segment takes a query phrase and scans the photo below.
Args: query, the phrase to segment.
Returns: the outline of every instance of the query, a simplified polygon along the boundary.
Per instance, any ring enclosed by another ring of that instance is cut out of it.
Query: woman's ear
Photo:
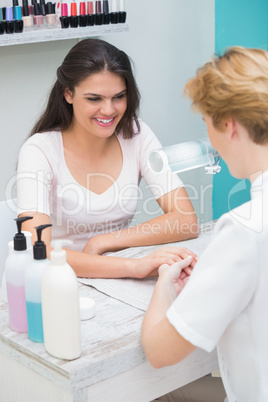
[[[72,104],[73,102],[73,98],[71,90],[67,88],[68,89],[65,89],[64,94],[65,100],[68,102],[66,103]]]

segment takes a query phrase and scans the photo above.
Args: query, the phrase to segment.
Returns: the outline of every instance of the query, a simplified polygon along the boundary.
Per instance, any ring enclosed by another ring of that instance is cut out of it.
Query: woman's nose
[[[108,115],[108,116],[113,114],[115,109],[114,108],[112,100],[106,100],[102,103],[101,108],[101,112],[106,115]]]

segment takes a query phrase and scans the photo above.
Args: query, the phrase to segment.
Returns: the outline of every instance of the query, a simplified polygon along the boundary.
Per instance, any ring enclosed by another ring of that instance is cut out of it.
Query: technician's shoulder
[[[262,227],[262,218],[260,211],[251,200],[221,216],[215,226],[215,234],[222,242],[225,238],[230,247],[236,246],[238,252],[239,248],[241,248],[241,252],[246,253],[252,253],[256,248],[258,241],[258,234]]]

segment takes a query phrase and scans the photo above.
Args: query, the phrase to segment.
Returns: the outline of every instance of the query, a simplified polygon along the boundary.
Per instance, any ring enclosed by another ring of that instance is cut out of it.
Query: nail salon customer
[[[51,239],[61,238],[73,240],[73,244],[67,254],[68,260],[79,277],[144,277],[155,274],[162,263],[172,264],[186,254],[178,247],[166,247],[140,260],[102,256],[102,254],[132,247],[168,243],[198,236],[198,224],[194,210],[180,179],[168,169],[157,175],[152,174],[147,167],[148,156],[151,150],[161,147],[155,135],[147,125],[137,117],[139,102],[139,92],[132,71],[131,62],[126,54],[107,42],[96,39],[86,39],[76,44],[70,51],[57,71],[57,79],[51,91],[45,110],[35,125],[29,138],[20,150],[18,166],[17,192],[19,216],[28,215],[33,216],[33,220],[25,222],[23,229],[31,231],[35,239],[35,227],[40,224],[52,223],[52,228],[43,232],[44,240],[49,246]],[[152,214],[152,220],[132,227],[128,226],[136,210],[138,199],[142,196],[138,185],[143,177],[164,213],[158,217]]]
[[[198,261],[186,285],[185,269],[191,261],[191,257],[171,266],[163,265],[159,270],[159,278],[148,310],[145,316],[142,329],[142,342],[148,359],[155,368],[174,364],[182,360],[197,347],[210,352],[217,346],[220,369],[229,402],[268,402],[268,349],[267,345],[268,333],[268,294],[267,290],[268,278],[267,258],[268,226],[268,53],[262,50],[232,47],[223,55],[213,59],[198,70],[196,76],[186,84],[185,91],[193,101],[193,105],[203,116],[211,143],[226,162],[232,175],[240,179],[248,178],[251,182],[251,200],[222,216],[216,225],[215,237]]]

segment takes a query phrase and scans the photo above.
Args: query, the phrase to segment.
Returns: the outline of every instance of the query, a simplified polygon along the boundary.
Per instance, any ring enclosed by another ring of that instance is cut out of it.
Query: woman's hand
[[[145,257],[137,259],[132,259],[133,267],[133,277],[139,278],[143,278],[149,276],[157,276],[159,267],[164,264],[164,267],[169,267],[178,262],[187,258],[187,257],[191,257],[191,261],[184,269],[180,279],[184,281],[188,275],[189,276],[198,258],[195,253],[185,248],[175,247],[161,247],[161,248]]]

